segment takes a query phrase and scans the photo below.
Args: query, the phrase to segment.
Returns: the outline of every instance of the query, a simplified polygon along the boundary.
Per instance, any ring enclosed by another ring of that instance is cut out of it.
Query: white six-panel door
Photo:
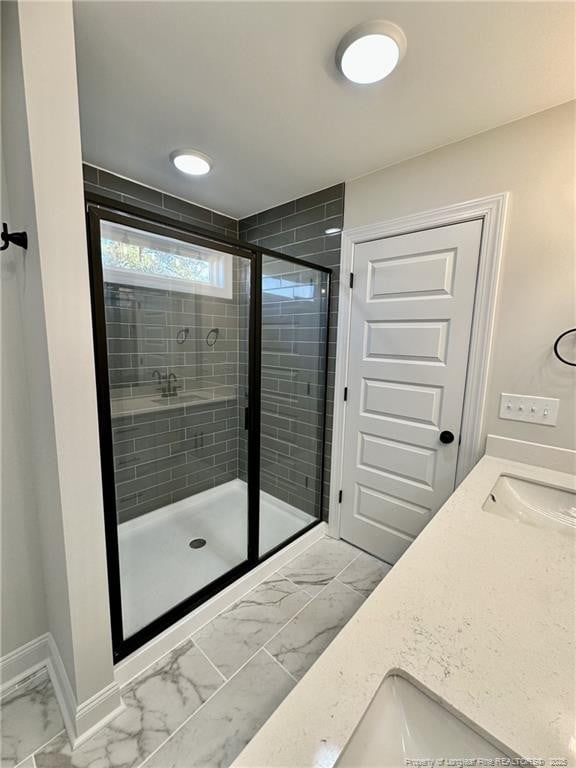
[[[341,537],[393,564],[454,490],[459,441],[482,224],[477,220],[355,245],[353,262],[354,284],[352,291],[342,481]]]

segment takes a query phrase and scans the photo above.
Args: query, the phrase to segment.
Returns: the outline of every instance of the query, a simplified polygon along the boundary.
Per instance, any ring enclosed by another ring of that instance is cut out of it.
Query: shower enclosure
[[[239,241],[233,240],[93,195],[87,196],[87,212],[108,565],[114,653],[119,660],[298,536],[322,520],[324,445],[330,270]]]

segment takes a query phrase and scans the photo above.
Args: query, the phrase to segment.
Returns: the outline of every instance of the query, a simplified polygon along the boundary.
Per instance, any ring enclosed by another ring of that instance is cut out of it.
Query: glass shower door
[[[251,255],[220,251],[189,235],[100,209],[91,209],[92,269],[98,369],[106,374],[99,388],[100,408],[108,412],[111,434],[102,434],[103,444],[111,446],[111,455],[103,456],[107,507],[115,509],[115,520],[107,519],[107,544],[111,575],[116,573],[120,585],[111,585],[116,611],[115,646],[144,633],[157,634],[163,622],[171,623],[178,608],[191,609],[190,601],[220,587],[248,564],[248,437],[245,428],[245,411],[248,395]]]
[[[321,519],[324,493],[323,480],[328,317],[329,307],[329,273],[305,263],[268,255],[262,255],[261,429],[260,510],[260,554],[264,555],[278,548]]]

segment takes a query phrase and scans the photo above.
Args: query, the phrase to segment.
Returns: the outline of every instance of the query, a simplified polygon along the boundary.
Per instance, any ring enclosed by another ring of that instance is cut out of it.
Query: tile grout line
[[[265,650],[265,646],[269,642],[280,632],[305,608],[314,600],[315,596],[312,596],[302,588],[294,584],[295,588],[302,593],[308,598],[301,608],[297,611],[288,619],[284,622],[274,634],[254,651],[247,660],[243,662],[241,666],[227,679],[227,683],[245,666],[253,659],[260,650]],[[272,576],[279,574],[281,579],[285,579],[279,571],[272,573]],[[291,584],[290,580],[286,579]]]
[[[312,595],[312,599],[320,594],[330,583],[332,581],[338,578],[343,572],[345,570],[357,560],[364,551],[359,551],[357,555],[355,555],[351,561],[347,563],[344,567],[328,580],[328,581],[316,594]],[[289,577],[282,576],[292,583],[301,590],[306,592],[307,594],[311,594],[306,591],[305,587],[297,583],[292,581]],[[332,540],[331,537],[323,537],[327,539]],[[341,541],[343,540],[337,539],[333,539],[335,541]],[[280,574],[280,571],[275,572]],[[322,539],[318,540],[322,542]],[[347,545],[351,547],[353,545]]]
[[[217,673],[222,679],[224,684],[229,681],[225,676],[212,661],[204,651],[191,637],[190,640],[195,648],[197,649],[210,665]],[[218,690],[223,686],[221,685]]]
[[[188,638],[177,645],[170,651],[163,655],[158,661],[168,655],[185,642],[190,641],[195,649],[196,648],[215,670],[224,682],[209,696],[201,703],[199,707],[186,718],[162,743],[158,745],[155,750],[145,757],[143,761],[134,764],[131,768],[139,768],[153,756],[157,752],[168,743],[173,736],[223,688],[229,682],[202,650],[189,636]],[[62,730],[47,742],[30,754],[33,757],[59,736],[66,731]],[[138,675],[131,680],[135,680]],[[154,665],[153,663],[147,670]],[[249,660],[253,659],[252,655]],[[73,755],[74,750],[71,751]],[[230,679],[234,676],[233,674]]]
[[[51,743],[64,734],[66,737],[67,741],[69,741],[67,733],[65,727],[56,734],[37,748],[24,759],[25,760],[32,756],[33,757],[38,753],[45,749]],[[24,761],[20,761],[15,768],[20,765]]]
[[[304,605],[281,627],[270,637],[262,647],[265,650],[267,650],[266,646],[284,629],[292,622],[296,619],[296,617],[329,587],[332,582],[336,580],[338,575],[339,575],[350,565],[357,559],[358,555],[343,568],[334,576]],[[306,591],[302,588],[303,591]]]
[[[361,556],[361,551],[345,566],[334,576],[329,580],[327,584],[323,587],[298,611],[293,615],[291,619],[278,630],[275,634],[270,637],[262,647],[272,658],[276,658],[271,653],[267,647],[272,640],[292,622],[296,619],[296,617],[327,589],[336,580],[343,586],[348,586],[341,583],[337,577],[341,574]],[[284,670],[285,668],[279,661],[275,659]],[[355,590],[351,590],[356,595],[360,595]],[[286,668],[286,672],[293,677],[293,676]]]
[[[167,739],[152,752],[140,763],[134,764],[131,768],[140,768],[165,746],[216,696],[219,692],[223,691],[226,687],[254,658],[259,652],[266,650],[261,646],[255,653],[251,655],[233,675],[209,697],[170,734]]]
[[[275,572],[276,575],[276,573],[280,575],[280,576],[291,584],[297,589],[303,592],[312,598],[315,596],[313,595],[303,587],[297,584],[288,577],[282,574],[281,574],[280,570]]]
[[[343,582],[339,579],[335,577],[335,581],[338,581],[338,584],[344,587],[352,593],[365,599],[370,595],[365,595],[361,592],[350,585]]]
[[[276,664],[291,678],[297,683],[299,682],[297,678],[287,669],[283,666],[279,660],[274,657],[266,647],[264,647],[263,650],[272,661]]]
[[[288,620],[262,645],[227,679],[224,676],[206,654],[193,639],[193,635],[189,636],[175,647],[161,656],[157,661],[149,665],[148,669],[158,662],[188,640],[197,648],[216,670],[225,681],[152,752],[141,762],[133,764],[132,768],[141,768],[181,730],[198,713],[221,691],[251,662],[260,651],[264,651],[283,670],[298,683],[299,681],[276,659],[272,655],[265,646],[273,639],[286,627],[317,597],[325,591],[333,581],[363,553],[359,552],[356,556],[329,580],[315,595],[311,596],[306,590],[283,575],[280,570],[276,571],[257,585],[242,595],[233,605],[239,602],[253,590],[276,575],[292,584],[309,598],[303,606]],[[62,733],[62,731],[32,753],[32,757]],[[204,627],[231,607],[229,606],[204,624]],[[299,557],[314,545],[314,543],[303,552],[293,558],[286,565]],[[138,673],[127,685],[134,681],[142,673]],[[199,627],[193,634],[197,633],[202,627]]]
[[[362,551],[360,551],[350,562],[337,573],[335,575],[332,580],[339,580],[338,577],[360,557],[362,553]]]
[[[193,712],[160,744],[148,755],[140,762],[134,763],[130,768],[140,768],[152,758],[156,754],[171,741],[172,738],[199,712],[221,691],[223,690],[229,681],[224,678],[224,683],[217,688],[210,696],[203,701],[197,709]],[[193,645],[198,648],[196,644]],[[218,670],[219,674],[222,675]]]
[[[359,559],[362,554],[368,554],[368,556],[373,558],[377,563],[388,567],[382,578],[370,592],[368,595],[363,595],[363,592],[362,592],[351,585],[344,582],[339,578],[343,573],[347,569],[343,569],[335,578],[341,584],[351,589],[356,593],[362,595],[366,598],[375,590],[388,574],[391,570],[393,566],[392,566],[384,561],[381,561],[365,552],[361,551],[359,555],[354,559],[350,565],[358,559]]]
[[[199,646],[193,638],[203,629],[222,615],[230,611],[235,606],[242,602],[248,594],[255,590],[265,583],[274,579],[274,577],[279,577],[275,580],[285,580],[298,590],[302,592],[311,599],[315,597],[312,595],[303,587],[297,584],[287,577],[279,569],[273,572],[259,583],[249,589],[225,608],[224,608],[194,631],[188,638],[199,648]],[[314,542],[301,553],[296,555],[283,566],[281,566],[282,569],[306,552],[318,542]],[[289,623],[290,619],[285,623]]]
[[[22,760],[15,764],[16,765],[12,768],[20,768],[27,762],[31,760],[32,762],[32,768],[36,768],[35,755],[34,751]]]
[[[261,646],[227,679],[225,683],[221,686],[205,701],[184,721],[176,728],[170,736],[141,762],[131,767],[134,768],[142,768],[156,753],[170,742],[174,737],[178,733],[201,711],[216,694],[224,690],[227,685],[251,662],[260,651],[264,652],[269,656],[291,677],[293,677],[272,655],[265,646],[301,612],[306,607],[327,588],[332,581],[347,567],[359,557],[360,553],[335,575],[316,595],[312,597],[273,635],[268,640],[265,644]],[[280,572],[276,571],[272,575],[278,574],[284,578]]]
[[[218,693],[224,690],[227,684],[231,682],[255,657],[260,651],[264,651],[269,656],[273,658],[263,644],[227,679],[225,679],[225,682],[209,697],[185,720],[178,726],[168,738],[144,759],[141,763],[136,764],[131,768],[141,768],[148,761],[174,737],[179,731],[183,729],[186,724],[190,722],[193,717],[203,709],[206,704]],[[284,624],[282,626],[278,631],[280,631],[289,624],[292,619],[305,607],[311,603],[314,598],[309,595],[304,589],[299,588],[302,591],[310,598],[301,609]],[[274,660],[290,677],[294,677],[275,659]],[[283,579],[285,578],[279,571],[275,571],[269,578],[271,578],[277,574]],[[196,648],[201,649],[193,639],[193,635],[189,637],[189,638]],[[234,603],[240,602],[245,595],[253,590],[248,590],[239,600]],[[222,611],[209,621],[212,621],[225,611]],[[206,653],[202,651],[203,655],[210,661],[210,660]],[[261,584],[268,580],[266,578]],[[294,585],[297,589],[299,585]],[[294,559],[300,555],[296,555]],[[215,666],[212,661],[212,666]],[[270,639],[275,636],[274,634]],[[206,622],[208,625],[210,622]]]
[[[16,768],[26,761],[32,758],[34,762],[34,766],[36,765],[34,756],[37,753],[46,748],[50,743],[63,735],[64,734],[68,740],[68,735],[64,726],[63,728],[36,748],[14,766]],[[55,697],[54,685],[46,661],[42,662],[43,666],[38,668],[34,674],[42,669],[46,671],[52,690],[54,697]],[[61,720],[62,719],[62,715],[58,701],[56,703]]]
[[[188,639],[193,643],[194,647],[201,651],[202,654],[223,679],[225,681],[193,712],[155,749],[141,762],[133,765],[132,768],[140,768],[154,755],[162,748],[199,712],[221,691],[225,688],[228,683],[256,656],[259,651],[264,650],[263,645],[243,663],[241,667],[228,678],[226,678],[209,658],[205,652],[192,640],[192,635]]]
[[[207,620],[190,634],[168,651],[164,653],[124,683],[120,691],[121,695],[124,689],[153,666],[170,654],[177,648],[188,640],[192,641],[197,648],[201,649],[194,639],[194,636],[217,618],[228,611],[235,605],[242,601],[249,593],[256,589],[267,581],[278,575],[293,584],[296,588],[301,590],[312,598],[307,592],[282,574],[279,569],[255,585],[248,589],[229,605]],[[286,563],[284,567],[297,558],[317,543],[315,542],[301,552]]]
[[[302,588],[283,575],[280,570],[278,570],[273,572],[260,582],[248,589],[229,605],[223,609],[203,624],[194,630],[192,634],[187,637],[196,644],[194,640],[193,641],[194,636],[216,619],[225,613],[231,610],[233,606],[237,605],[239,603],[250,593],[266,582],[272,579],[277,575],[293,584],[297,588],[306,591]],[[314,542],[307,547],[300,554],[296,555],[283,566],[281,567],[283,568],[306,552],[318,542]],[[307,596],[310,593],[306,592]]]
[[[163,653],[158,657],[127,680],[120,687],[120,695],[122,696],[123,692],[130,686],[134,684],[137,679],[149,672],[150,669],[156,665],[161,663],[164,659],[185,643],[192,640],[192,635],[186,635],[182,640],[178,642],[169,650]],[[197,648],[196,643],[194,644]]]

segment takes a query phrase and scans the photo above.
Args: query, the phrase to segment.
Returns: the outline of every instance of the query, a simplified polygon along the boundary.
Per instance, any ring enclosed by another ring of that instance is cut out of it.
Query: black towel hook
[[[6,250],[10,244],[18,245],[20,247],[26,250],[28,246],[27,232],[17,232],[9,233],[7,224],[5,221],[2,226],[2,230],[0,233],[0,237],[2,241],[2,245],[0,247],[0,251]]]
[[[569,361],[560,354],[559,349],[559,345],[560,341],[570,334],[576,333],[576,328],[571,328],[560,334],[557,338],[554,344],[553,349],[554,353],[559,360],[563,363],[567,365],[576,367],[576,362]]]

